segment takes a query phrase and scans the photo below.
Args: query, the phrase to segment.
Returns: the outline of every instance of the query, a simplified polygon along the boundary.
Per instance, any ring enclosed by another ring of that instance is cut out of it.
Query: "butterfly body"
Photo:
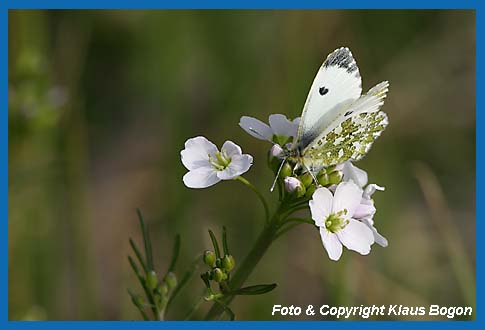
[[[305,103],[296,138],[288,149],[286,156],[289,161],[307,170],[314,171],[350,160],[357,161],[364,157],[374,142],[386,127],[388,123],[387,115],[380,110],[389,87],[388,81],[381,82],[362,95],[362,84],[359,70],[350,50],[343,46],[330,54],[319,69],[310,89],[307,99]]]

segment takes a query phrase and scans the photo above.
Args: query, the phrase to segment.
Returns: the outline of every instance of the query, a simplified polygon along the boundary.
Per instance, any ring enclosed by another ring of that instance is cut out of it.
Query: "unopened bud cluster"
[[[212,268],[201,276],[209,281],[214,281],[218,283],[228,280],[230,272],[234,269],[235,265],[235,260],[233,256],[228,254],[221,257],[217,258],[215,252],[208,250],[203,253],[203,261],[206,265]]]
[[[154,301],[161,311],[165,308],[171,294],[177,285],[178,284],[176,275],[172,272],[167,273],[161,281],[154,270],[147,272],[146,281],[146,287],[152,291],[155,301]]]
[[[293,198],[311,198],[313,194],[318,187],[328,187],[339,184],[342,181],[343,175],[342,171],[333,166],[323,168],[318,171],[311,173],[307,171],[302,171],[301,167],[279,156],[283,154],[283,148],[274,145],[269,154],[269,165],[275,174],[279,172],[278,179],[283,183],[285,191]],[[280,164],[284,161],[283,165]]]

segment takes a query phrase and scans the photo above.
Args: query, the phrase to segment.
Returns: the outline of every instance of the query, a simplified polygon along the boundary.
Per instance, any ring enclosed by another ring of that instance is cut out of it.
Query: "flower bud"
[[[223,281],[224,279],[224,275],[225,275],[223,271],[219,268],[215,268],[212,272],[212,276],[213,280],[214,280],[219,283]]]
[[[223,259],[222,260],[222,267],[228,272],[229,272],[233,269],[235,265],[235,261],[233,256],[231,255],[225,255]]]
[[[307,188],[305,195],[305,197],[310,198],[312,197],[314,192],[315,192],[317,188],[316,185],[311,185],[311,186]]]
[[[143,308],[145,302],[144,298],[140,295],[136,295],[132,297],[132,302],[139,308]]]
[[[169,290],[168,286],[165,282],[161,282],[163,283],[159,284],[156,290],[158,294],[162,296],[166,296],[167,295]]]
[[[269,160],[271,161],[276,158],[277,159],[281,159],[284,153],[284,152],[283,148],[279,145],[278,144],[274,144],[270,150],[269,155]]]
[[[341,171],[333,171],[328,175],[328,179],[330,184],[336,184],[340,183],[343,177],[343,172]]]
[[[177,285],[177,279],[176,275],[172,272],[168,272],[170,273],[167,273],[164,279],[164,281],[167,285],[169,289],[174,289]]]
[[[149,289],[153,290],[157,287],[158,283],[158,281],[157,274],[153,270],[149,272],[148,273],[146,279],[146,283]]]
[[[206,250],[203,255],[203,262],[207,265],[211,267],[213,267],[216,259],[215,253],[209,250]]]
[[[291,166],[287,161],[283,166],[280,172],[280,177],[283,178],[283,179],[292,175],[292,172],[293,170]]]
[[[222,260],[221,258],[217,258],[215,264],[216,267],[221,268],[222,266]]]
[[[333,166],[328,166],[326,169],[326,173],[331,173],[337,169],[337,165],[331,165]]]
[[[304,195],[306,191],[305,187],[302,183],[301,181],[294,177],[289,176],[284,179],[285,189],[286,191],[290,193],[294,193],[297,197],[300,197]]]
[[[325,173],[325,171],[321,171],[317,177],[318,183],[323,186],[327,186],[329,183],[329,178],[328,174]]]
[[[313,181],[313,177],[312,177],[311,173],[307,172],[303,174],[299,177],[299,178],[303,185],[307,188],[311,185],[312,185]]]

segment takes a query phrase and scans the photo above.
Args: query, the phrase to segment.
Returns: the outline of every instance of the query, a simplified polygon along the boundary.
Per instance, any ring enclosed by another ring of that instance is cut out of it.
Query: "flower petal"
[[[255,118],[246,116],[242,116],[239,123],[240,127],[244,129],[247,133],[256,138],[263,140],[267,140],[271,141],[273,133],[272,129],[266,124]]]
[[[371,197],[375,192],[376,191],[384,191],[386,187],[382,187],[376,184],[370,184],[365,187],[363,196],[366,198],[370,199]]]
[[[272,130],[274,134],[288,136],[295,136],[298,126],[296,125],[292,122],[287,119],[287,117],[281,114],[273,114],[269,116],[269,123]]]
[[[338,185],[335,191],[333,203],[332,213],[336,213],[345,209],[347,210],[347,217],[352,217],[356,209],[359,205],[361,201],[362,197],[362,190],[352,181],[347,182],[343,182]]]
[[[227,156],[232,158],[234,156],[243,154],[241,149],[238,145],[231,141],[225,141],[221,149],[221,151],[225,152]]]
[[[323,245],[327,252],[330,259],[335,261],[339,260],[342,254],[342,245],[337,236],[324,228],[320,228],[320,234],[322,241]]]
[[[318,188],[313,194],[312,199],[309,203],[313,221],[314,220],[316,225],[322,227],[326,227],[324,222],[326,218],[330,215],[332,208],[332,203],[334,198],[331,192],[326,188]]]
[[[217,171],[213,168],[197,168],[199,169],[192,170],[185,174],[183,178],[183,181],[186,186],[190,188],[205,188],[214,185],[221,180],[217,177]]]
[[[368,181],[368,177],[367,172],[355,166],[349,161],[347,161],[348,162],[345,162],[342,170],[343,174],[343,177],[344,181],[348,181],[352,180],[355,183],[360,187],[362,188],[366,185]]]
[[[181,152],[181,159],[183,164],[188,170],[192,170],[203,167],[211,167],[209,160],[209,155],[214,155],[218,150],[216,146],[203,136],[199,136],[194,138],[188,139],[185,143],[185,148]]]
[[[357,252],[363,255],[365,255],[369,253],[371,249],[371,246],[374,242],[374,237],[372,232],[367,225],[354,219],[350,219],[346,227],[336,233],[341,243],[349,249]]]
[[[353,216],[354,219],[358,219],[360,220],[365,218],[367,219],[371,219],[374,215],[376,213],[376,209],[373,204],[372,200],[367,199],[363,198],[361,202],[357,208],[356,208],[354,213]]]
[[[383,247],[387,247],[388,246],[388,242],[386,238],[381,235],[374,226],[374,224],[373,220],[369,219],[363,219],[362,222],[368,226],[371,230],[373,234],[375,242],[379,245]]]
[[[218,171],[217,174],[218,178],[222,180],[229,180],[233,179],[249,170],[250,167],[252,166],[253,158],[250,154],[244,154],[242,155],[236,155],[231,158],[231,163],[222,171]]]

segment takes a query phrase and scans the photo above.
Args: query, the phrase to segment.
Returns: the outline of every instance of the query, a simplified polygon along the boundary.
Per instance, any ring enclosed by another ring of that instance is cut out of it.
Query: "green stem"
[[[281,205],[264,228],[250,252],[238,268],[229,284],[232,291],[239,289],[250,275],[270,246],[275,239],[280,225],[281,215],[286,209]],[[204,319],[209,320],[214,319],[224,312],[223,305],[227,306],[235,298],[234,294],[221,299],[221,304],[215,303],[206,315]]]
[[[264,208],[266,222],[268,222],[270,217],[270,211],[267,203],[264,197],[254,185],[252,184],[246,179],[241,176],[239,176],[234,179],[237,180],[238,180],[247,186],[254,192],[255,192],[258,197],[260,200]]]

